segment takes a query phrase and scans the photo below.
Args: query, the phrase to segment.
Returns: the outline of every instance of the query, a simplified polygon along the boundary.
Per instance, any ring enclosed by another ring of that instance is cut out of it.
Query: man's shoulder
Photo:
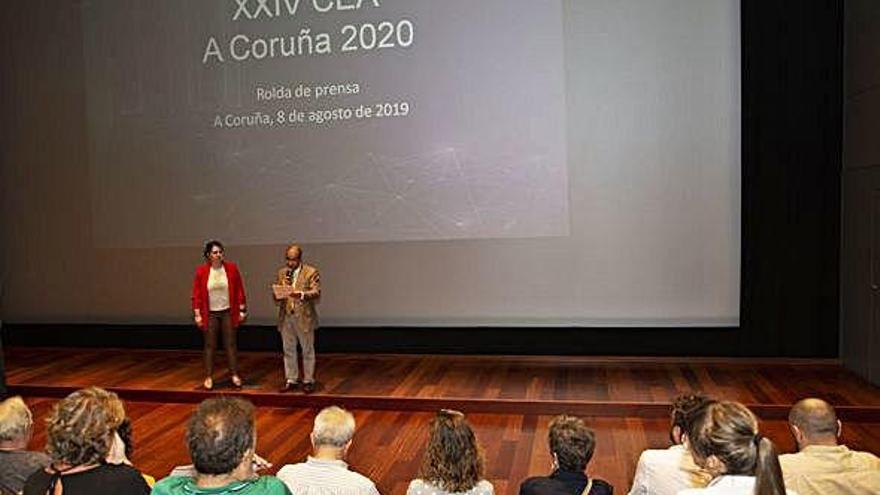
[[[815,470],[816,466],[820,465],[827,469],[837,464],[846,465],[848,469],[861,469],[876,470],[880,469],[880,458],[869,452],[852,450],[843,445],[835,447],[809,447],[799,452],[779,455],[779,460],[784,472],[804,469]]]
[[[544,485],[548,483],[553,483],[552,479],[546,476],[534,476],[526,479],[520,484],[520,493],[523,494],[534,493],[535,489]]]
[[[325,463],[318,464],[314,462],[305,461],[300,463],[286,465],[279,469],[276,475],[280,480],[295,479],[301,481],[311,474],[319,475],[318,473],[332,472],[334,478],[347,481],[345,483],[355,483],[367,486],[374,486],[374,482],[369,478],[362,474],[350,469],[341,463],[337,465],[333,464]]]
[[[313,265],[305,264],[305,262],[302,266],[302,269],[304,273],[309,275],[313,273],[317,273],[318,272],[318,268]]]
[[[158,481],[153,487],[151,493],[155,495],[171,495],[179,493],[183,493],[183,486],[193,478],[182,476],[169,476]]]
[[[256,482],[254,493],[269,494],[287,494],[289,491],[283,481],[273,476],[260,476]]]

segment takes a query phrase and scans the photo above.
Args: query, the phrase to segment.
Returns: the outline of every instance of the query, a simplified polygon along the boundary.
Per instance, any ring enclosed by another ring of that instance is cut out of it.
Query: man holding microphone
[[[318,317],[315,306],[320,300],[321,293],[319,272],[317,268],[302,263],[302,249],[296,244],[290,244],[286,250],[285,265],[278,270],[273,289],[274,297],[279,306],[278,329],[282,337],[285,381],[281,391],[292,391],[301,387],[306,394],[315,391],[314,371],[315,367],[315,332],[318,327]],[[302,350],[303,372],[301,381],[297,361],[297,343]]]

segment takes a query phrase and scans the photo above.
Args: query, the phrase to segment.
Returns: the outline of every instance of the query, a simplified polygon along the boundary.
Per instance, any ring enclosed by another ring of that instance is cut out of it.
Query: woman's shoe
[[[203,383],[203,388],[208,391],[213,390],[213,381],[212,377],[206,377]]]
[[[236,374],[231,375],[231,382],[234,388],[239,389],[241,389],[243,385],[242,379]]]

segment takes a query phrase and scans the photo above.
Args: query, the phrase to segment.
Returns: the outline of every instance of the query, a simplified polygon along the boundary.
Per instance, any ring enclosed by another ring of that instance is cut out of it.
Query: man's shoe
[[[300,389],[303,384],[299,381],[291,382],[287,380],[284,385],[278,391],[284,393],[294,391]]]
[[[314,392],[316,387],[315,382],[307,382],[303,384],[303,392],[307,394]]]

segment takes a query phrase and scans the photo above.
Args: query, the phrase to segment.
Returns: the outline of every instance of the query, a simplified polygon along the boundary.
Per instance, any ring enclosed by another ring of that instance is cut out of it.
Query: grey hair
[[[349,411],[337,406],[331,406],[321,410],[315,418],[312,434],[312,440],[315,447],[328,445],[338,447],[342,447],[352,439],[356,426],[354,417]]]
[[[7,399],[0,403],[0,441],[13,441],[25,438],[33,424],[33,420],[31,412],[20,396],[15,396]]]

